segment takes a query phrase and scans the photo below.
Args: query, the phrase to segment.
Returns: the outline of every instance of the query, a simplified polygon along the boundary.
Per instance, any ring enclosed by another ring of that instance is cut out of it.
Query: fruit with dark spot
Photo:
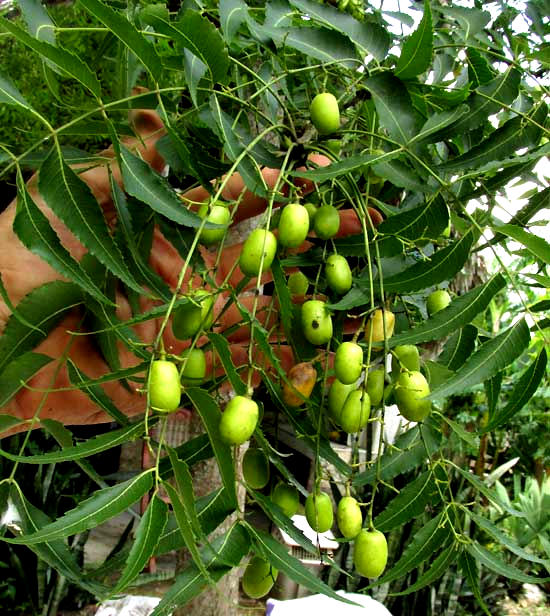
[[[314,345],[323,345],[331,340],[333,332],[332,319],[325,303],[319,300],[308,300],[302,305],[301,314],[301,322],[304,335],[309,342]]]

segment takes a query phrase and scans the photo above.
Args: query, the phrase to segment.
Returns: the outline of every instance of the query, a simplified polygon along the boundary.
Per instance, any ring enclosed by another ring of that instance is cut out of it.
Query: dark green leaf
[[[24,421],[20,418],[1,413],[0,416],[0,436],[4,432],[13,427],[20,424]]]
[[[21,388],[26,382],[44,366],[52,361],[52,358],[43,354],[27,352],[17,358],[7,365],[0,375],[0,407],[6,405],[9,401]]]
[[[435,189],[434,186],[423,180],[420,177],[415,171],[402,160],[393,160],[388,162],[384,162],[373,165],[373,169],[376,175],[389,181],[396,186],[402,187],[410,191],[414,191],[422,193],[433,193]]]
[[[429,1],[425,0],[424,7],[424,15],[416,30],[402,43],[401,52],[395,71],[395,75],[402,79],[410,79],[426,71],[431,63],[433,48],[433,38],[432,19]]]
[[[219,4],[220,14],[220,23],[222,31],[227,42],[231,43],[234,39],[241,25],[246,22],[248,13],[248,8],[243,0],[220,0]]]
[[[208,335],[209,340],[212,342],[217,354],[221,361],[228,379],[237,395],[245,395],[247,390],[246,385],[240,377],[232,361],[230,347],[226,337],[220,334],[210,332]]]
[[[19,106],[23,107],[24,109],[31,110],[32,108],[25,99],[9,78],[0,74],[0,103]]]
[[[441,552],[433,562],[411,586],[408,586],[406,590],[398,593],[390,593],[394,596],[403,596],[417,591],[427,586],[430,586],[445,573],[457,558],[459,553],[454,543]]]
[[[524,318],[507,330],[482,345],[464,364],[449,381],[432,391],[428,399],[440,399],[458,391],[463,391],[485,381],[493,376],[515,360],[528,345],[530,340],[529,329]]]
[[[281,265],[280,259],[277,257],[272,264],[271,269],[280,311],[279,317],[282,324],[286,340],[290,342],[294,349],[295,343],[292,335],[293,331],[294,311],[288,284]]]
[[[455,122],[468,112],[468,105],[460,105],[450,110],[442,111],[431,115],[416,135],[410,140],[409,145],[416,143],[430,143],[435,140],[430,137],[435,134],[439,135],[437,140],[441,139],[443,129]]]
[[[214,454],[207,434],[202,434],[197,436],[177,447],[174,450],[179,459],[183,460],[189,467],[201,461],[212,458]],[[163,457],[159,463],[159,472],[162,480],[172,476],[173,470],[169,458]]]
[[[493,415],[497,405],[502,383],[503,376],[503,372],[501,371],[491,378],[484,383],[484,387],[487,398],[487,411],[490,419]]]
[[[186,517],[193,532],[199,536],[203,535],[201,529],[195,509],[194,505],[195,499],[193,488],[193,481],[188,466],[184,461],[179,459],[174,449],[169,448],[168,452],[173,471],[173,474],[178,492],[181,497]]]
[[[456,5],[450,6],[444,6],[434,5],[442,13],[444,17],[456,19],[464,31],[464,41],[483,30],[491,20],[491,14],[478,8],[469,8]]]
[[[498,554],[487,550],[476,542],[466,544],[466,549],[473,558],[484,566],[506,579],[510,579],[525,583],[532,583],[539,584],[549,580],[550,578],[540,578],[526,574],[512,565],[505,562]]]
[[[458,423],[443,415],[441,415],[442,419],[446,422],[454,433],[462,440],[467,443],[470,447],[476,451],[479,449],[479,437],[466,430]]]
[[[445,202],[442,198],[435,198],[415,208],[401,212],[384,220],[378,227],[378,232],[390,235],[397,235],[403,238],[413,240],[421,238],[437,238],[447,226],[449,218],[449,213],[448,208]]]
[[[480,588],[480,577],[476,559],[471,556],[468,552],[462,552],[458,561],[461,569],[467,580],[471,590],[479,605],[487,616],[491,616],[491,615],[483,599]]]
[[[442,364],[431,360],[424,360],[424,368],[425,374],[431,389],[434,389],[442,383],[447,381],[453,374],[453,371]]]
[[[438,362],[448,367],[451,371],[455,371],[463,365],[466,360],[470,357],[474,350],[477,337],[477,329],[474,325],[466,324],[463,328],[458,330],[452,335],[438,359]],[[479,286],[477,289],[483,288]]]

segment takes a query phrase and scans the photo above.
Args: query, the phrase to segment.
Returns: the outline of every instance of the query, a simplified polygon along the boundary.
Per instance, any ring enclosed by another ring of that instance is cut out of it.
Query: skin
[[[33,377],[0,412],[24,419],[32,419],[41,403],[40,419],[54,419],[68,425],[103,423],[111,419],[79,390],[53,391],[44,398],[44,389],[72,388],[63,361],[53,361]],[[16,207],[15,199],[0,216],[0,272],[10,300],[15,305],[34,288],[62,277],[45,262],[24,247],[12,230]],[[73,336],[72,332],[82,331],[82,312],[75,311],[68,314],[33,351],[58,359],[67,356],[90,378],[97,378],[111,371],[98,351],[92,336]],[[136,111],[131,118],[137,137],[126,141],[126,145],[159,172],[165,163],[154,145],[165,132],[159,116],[151,111]],[[108,222],[113,224],[115,213],[110,191],[108,165],[117,183],[122,186],[121,174],[115,161],[85,171],[79,175],[88,185],[101,207]],[[155,227],[150,258],[151,266],[174,290],[184,261],[173,247]],[[239,173],[229,178],[222,195],[225,200],[242,199],[234,218],[234,223],[256,215],[265,209],[266,201],[247,190]],[[36,173],[29,181],[27,187],[34,201],[50,221],[65,248],[79,261],[87,250],[53,213],[39,194]],[[136,391],[141,384],[129,381],[134,389],[129,391],[117,382],[104,383],[103,389],[121,411],[130,417],[145,412],[146,397]],[[242,326],[228,336],[234,364],[238,367],[247,363],[249,328]],[[214,309],[216,320],[214,331],[222,332],[242,320],[237,307],[233,305],[217,320],[227,298],[218,295]],[[224,280],[232,264],[238,260],[242,244],[236,244],[225,249],[213,276],[219,284]],[[348,210],[341,212],[340,236],[361,233],[361,226],[354,212]],[[159,318],[134,326],[135,333],[145,342],[154,341],[162,322]],[[190,341],[177,340],[168,325],[162,334],[166,352],[177,354],[189,346]],[[196,208],[210,196],[205,188],[197,187],[186,192],[182,200]],[[132,313],[125,295],[116,293],[117,315],[120,319],[129,319]],[[119,346],[121,367],[135,366],[140,360],[124,347]],[[258,318],[269,326],[266,316],[271,296],[258,296]],[[266,168],[261,172],[268,188],[273,188],[278,178],[279,170]],[[283,367],[288,370],[294,362],[290,348],[283,345],[279,351]],[[0,334],[12,312],[0,298]],[[201,252],[207,266],[213,268],[216,254],[201,246]],[[309,180],[297,179],[295,184],[305,195],[313,190],[313,185]],[[189,271],[182,288],[189,283],[196,289],[203,283]],[[242,274],[237,267],[228,281],[234,289],[242,278]],[[310,160],[320,166],[329,165],[329,159],[320,155],[311,155]],[[142,296],[140,303],[143,311],[150,309],[156,302]],[[212,355],[208,352],[206,358],[208,376],[212,376]],[[245,308],[251,309],[254,297],[242,297]],[[114,153],[110,148],[102,154],[113,159]],[[311,244],[305,242],[298,250],[307,250]],[[271,276],[266,272],[261,281],[268,282]],[[252,385],[257,385],[260,379],[255,374]],[[199,347],[207,341],[204,337],[197,342]],[[27,429],[25,425],[12,431]],[[249,286],[257,285],[253,279]],[[255,354],[262,361],[261,353]],[[224,371],[218,368],[217,375]]]

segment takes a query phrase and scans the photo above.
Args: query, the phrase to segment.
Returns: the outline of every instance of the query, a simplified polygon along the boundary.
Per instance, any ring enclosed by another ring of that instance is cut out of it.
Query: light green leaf
[[[11,428],[24,422],[25,421],[20,418],[1,413],[0,416],[0,436],[6,431]]]
[[[443,6],[435,5],[435,8],[442,13],[445,18],[453,18],[461,25],[465,34],[464,41],[476,34],[480,33],[491,20],[491,14],[478,8],[469,8],[456,5],[450,6]]]
[[[188,49],[183,49],[183,55],[185,79],[188,85],[193,102],[196,107],[200,106],[199,96],[204,97],[205,93],[204,91],[199,91],[199,85],[208,70],[208,66],[204,63]],[[171,135],[173,143],[178,143],[179,136],[175,135]],[[179,149],[181,152],[181,145]]]
[[[447,548],[443,550],[433,562],[430,567],[425,570],[416,581],[404,591],[396,593],[389,593],[393,596],[403,596],[417,591],[427,586],[430,586],[445,573],[457,558],[459,553],[454,543]]]
[[[246,22],[248,14],[248,7],[243,0],[220,0],[219,4],[220,16],[220,23],[222,31],[226,40],[229,44],[232,43],[241,25]]]
[[[470,447],[476,451],[479,449],[479,437],[465,430],[461,425],[447,417],[441,414],[441,418],[446,422],[454,433],[462,440],[467,443]]]
[[[426,71],[430,65],[433,51],[433,38],[432,19],[429,1],[425,0],[424,7],[424,15],[416,30],[402,42],[401,53],[395,71],[395,75],[402,79],[410,79]]]
[[[0,408],[7,404],[12,397],[20,390],[27,381],[43,367],[52,361],[52,358],[46,355],[32,352],[27,352],[20,356],[9,364],[6,367],[0,374]]]
[[[440,399],[458,391],[463,391],[490,378],[515,360],[528,345],[530,340],[529,329],[524,318],[507,330],[482,345],[465,363],[455,374],[451,379],[431,392],[427,399]]]
[[[28,110],[32,110],[32,108],[14,85],[9,78],[0,74],[0,103],[20,106]]]
[[[109,519],[121,513],[141,498],[152,486],[154,469],[150,469],[127,481],[108,488],[97,491],[89,498],[83,501],[76,507],[54,521],[44,526],[36,532],[13,539],[3,539],[11,543],[31,545],[45,542],[49,542],[76,534],[97,526]]]
[[[174,449],[169,447],[168,452],[173,471],[173,475],[176,482],[178,492],[181,497],[186,519],[190,525],[190,529],[199,536],[202,536],[202,532],[194,506],[195,498],[193,488],[193,481],[187,463],[179,459]]]
[[[447,342],[442,353],[438,358],[438,362],[448,367],[448,370],[455,371],[463,365],[466,360],[470,357],[474,350],[477,337],[477,328],[471,324],[467,324],[463,328],[456,331]],[[477,287],[478,290],[483,287]],[[490,296],[488,300],[490,303]]]
[[[42,40],[54,45],[56,44],[55,35],[55,26],[48,13],[45,7],[41,4],[39,0],[18,0],[17,4],[21,11],[30,33],[39,40]]]
[[[479,581],[480,577],[476,559],[472,557],[469,553],[464,551],[461,554],[458,561],[461,569],[467,580],[471,590],[479,605],[487,616],[492,616],[487,607],[483,599],[480,588]]]
[[[297,177],[308,178],[315,182],[322,182],[345,175],[357,169],[362,169],[378,162],[382,162],[391,160],[397,157],[401,154],[401,150],[396,150],[382,154],[360,154],[347,157],[342,160],[332,163],[328,166],[310,170],[291,173],[293,177]]]
[[[466,544],[466,549],[473,558],[484,566],[506,579],[510,579],[525,583],[532,583],[539,584],[549,580],[550,578],[540,578],[530,575],[524,573],[515,567],[507,563],[497,554],[489,551],[476,542]]]
[[[518,226],[510,224],[493,227],[493,231],[503,234],[520,243],[524,246],[537,258],[550,265],[550,245],[545,239],[527,231]]]

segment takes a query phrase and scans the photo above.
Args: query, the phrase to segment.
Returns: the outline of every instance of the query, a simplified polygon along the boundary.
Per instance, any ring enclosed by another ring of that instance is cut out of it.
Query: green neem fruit
[[[360,507],[356,499],[350,496],[346,496],[339,501],[337,509],[337,525],[343,537],[351,539],[356,537],[361,532],[363,519]]]
[[[247,484],[254,489],[262,489],[267,485],[270,475],[270,470],[269,461],[266,455],[261,449],[250,447],[243,456],[242,467],[243,476]]]
[[[451,302],[451,298],[448,292],[444,290],[436,290],[429,295],[426,302],[428,314],[431,316],[447,307]]]
[[[280,507],[287,516],[291,517],[296,514],[299,506],[299,495],[296,488],[288,484],[279,481],[271,493],[271,500]]]
[[[358,433],[367,424],[370,414],[371,404],[369,396],[365,391],[359,390],[355,390],[349,394],[343,407],[340,418],[340,423],[343,430],[349,433]]]
[[[357,343],[351,342],[343,342],[338,348],[335,354],[334,363],[335,374],[338,380],[345,384],[355,383],[361,374],[363,365],[363,349]]]
[[[393,334],[395,322],[395,317],[392,311],[377,309],[372,314],[367,323],[365,330],[365,339],[368,343],[371,338],[371,330],[372,332],[372,343],[383,342],[385,338],[389,339]]]
[[[224,227],[216,229],[208,229],[204,228],[201,232],[200,237],[200,242],[208,246],[215,244],[222,240],[227,230],[231,217],[230,211],[226,207],[219,205],[212,205],[209,212],[208,205],[205,204],[199,208],[198,214],[203,218],[205,217],[208,222],[224,225]]]
[[[354,563],[356,571],[363,577],[374,578],[379,577],[386,567],[388,555],[388,548],[386,538],[382,532],[375,530],[362,530],[355,540],[354,547]]]
[[[336,156],[339,156],[342,146],[342,140],[340,139],[327,139],[325,142],[326,147]]]
[[[329,312],[326,307],[325,303],[319,300],[308,300],[302,305],[301,316],[302,327],[304,335],[309,342],[314,345],[322,345],[327,343],[332,337],[333,331],[332,320]]]
[[[419,371],[401,372],[394,388],[394,396],[401,415],[407,420],[417,422],[421,421],[427,417],[431,410],[431,402],[423,399],[431,392],[429,386],[424,376]]]
[[[240,445],[249,439],[252,435],[258,422],[259,412],[257,403],[250,399],[243,396],[235,396],[227,405],[222,415],[219,426],[220,435],[223,441],[229,444],[236,445]]]
[[[206,291],[202,290],[198,290],[189,296],[192,301],[176,308],[173,313],[172,322],[172,328],[174,336],[179,339],[184,340],[193,337],[202,329],[209,329],[214,319],[213,307],[214,303],[214,297]]]
[[[339,229],[340,225],[340,218],[338,210],[333,205],[325,204],[320,207],[317,211],[314,219],[313,226],[316,235],[321,239],[327,240],[335,236]]]
[[[154,410],[168,413],[177,410],[179,406],[181,394],[181,389],[178,370],[175,364],[166,360],[153,360],[150,370],[149,383],[149,403]]]
[[[314,224],[314,220],[319,209],[317,205],[311,202],[306,202],[304,205],[308,213],[309,219],[309,230],[313,229]]]
[[[307,277],[300,271],[291,274],[288,278],[288,287],[291,295],[306,295],[309,285],[309,281]]]
[[[277,241],[275,235],[270,231],[263,229],[254,229],[248,236],[243,245],[239,260],[240,269],[246,276],[255,277],[269,269],[275,256],[277,245]]]
[[[303,205],[296,203],[290,203],[283,208],[278,227],[279,232],[278,237],[278,241],[283,247],[292,248],[300,246],[305,240],[309,230],[309,217],[308,210]]]
[[[399,364],[404,368],[411,371],[420,371],[420,361],[419,352],[416,346],[412,345],[399,345],[393,348],[393,352],[398,361]],[[394,358],[392,361],[392,368],[393,367]]]
[[[372,406],[376,407],[381,403],[384,393],[385,382],[384,367],[370,371],[367,376],[366,390],[370,398]]]
[[[328,407],[330,415],[335,424],[340,425],[342,410],[348,396],[355,388],[355,383],[345,384],[336,379],[335,379],[331,385],[328,395]]]
[[[332,502],[328,494],[321,492],[312,492],[307,496],[305,503],[305,513],[309,526],[314,530],[320,533],[325,532],[331,528],[333,523],[333,509]]]
[[[322,93],[315,96],[310,105],[310,111],[311,119],[319,134],[324,135],[332,133],[338,130],[340,126],[340,117],[338,103],[334,95],[330,93]]]
[[[256,599],[263,597],[271,590],[278,575],[278,571],[274,568],[265,560],[259,556],[255,556],[249,561],[242,578],[242,587],[244,592],[250,597]]]
[[[334,254],[327,259],[325,267],[325,272],[328,285],[333,291],[341,295],[349,291],[352,285],[352,275],[351,270],[347,261],[342,255]]]
[[[200,384],[206,375],[206,357],[204,351],[201,349],[196,348],[192,350],[186,350],[182,353],[185,363],[183,370],[181,374],[183,384],[186,385]]]

